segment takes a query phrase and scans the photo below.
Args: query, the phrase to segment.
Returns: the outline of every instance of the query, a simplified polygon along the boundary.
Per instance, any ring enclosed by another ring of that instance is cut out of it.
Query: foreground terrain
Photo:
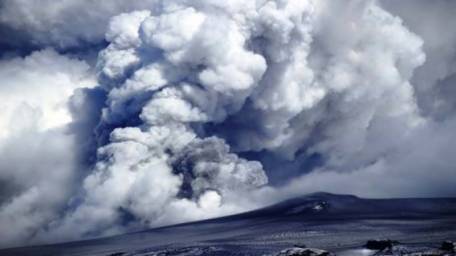
[[[307,246],[327,250],[340,255],[456,255],[450,251],[437,251],[443,240],[456,240],[456,199],[447,198],[433,199],[364,199],[348,195],[336,195],[324,193],[317,193],[285,201],[269,207],[246,213],[220,218],[159,228],[106,238],[52,245],[8,249],[0,250],[0,255],[100,255],[104,256],[153,255],[278,255],[280,251],[291,247],[302,248]],[[393,248],[380,252],[373,250],[362,249],[368,239],[389,239],[401,242]],[[285,254],[279,255],[318,255],[316,254]],[[418,254],[430,251],[434,254]]]

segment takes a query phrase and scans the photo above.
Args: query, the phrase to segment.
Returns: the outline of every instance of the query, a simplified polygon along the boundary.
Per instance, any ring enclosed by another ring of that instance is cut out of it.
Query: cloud
[[[431,123],[415,130],[399,146],[395,147],[393,152],[384,155],[373,162],[358,169],[354,169],[347,172],[341,172],[336,169],[318,169],[311,173],[293,180],[287,185],[276,190],[275,194],[280,200],[293,195],[297,196],[303,193],[318,191],[353,194],[366,197],[386,198],[391,197],[438,197],[443,195],[454,196],[455,163],[450,158],[455,152],[454,145],[456,138],[452,131],[456,125],[455,118],[442,123]]]
[[[456,25],[456,21],[453,17],[452,9],[456,8],[456,3],[452,1],[439,1],[432,4],[427,1],[402,1],[399,3],[387,0],[382,0],[381,3],[389,10],[393,13],[399,15],[403,19],[405,24],[416,33],[424,40],[424,50],[427,56],[426,62],[416,70],[415,75],[412,80],[416,93],[418,103],[423,114],[431,118],[441,120],[453,115],[456,106],[454,85],[455,81],[456,67],[455,61],[456,57],[456,33],[450,30],[441,30],[444,28]]]
[[[9,196],[0,200],[0,226],[8,227],[7,232],[0,232],[0,239],[3,244],[11,245],[30,238],[32,234],[45,227],[47,223],[58,216],[58,209],[63,207],[74,189],[74,178],[77,165],[73,135],[67,132],[65,127],[72,119],[66,103],[76,88],[93,86],[93,80],[88,65],[81,61],[67,58],[50,49],[33,53],[25,58],[15,58],[0,61],[0,75],[2,82],[0,88],[0,108],[2,112],[0,119],[0,184],[10,184],[4,192]]]
[[[145,9],[153,9],[157,1],[153,0],[141,1],[136,0],[127,2],[119,0],[104,2],[85,0],[80,1],[76,0],[68,0],[56,2],[51,0],[39,1],[7,0],[2,2],[0,9],[0,23],[6,28],[12,29],[16,35],[23,35],[10,39],[4,38],[2,41],[6,44],[14,45],[19,43],[24,44],[31,44],[37,46],[52,46],[61,49],[82,47],[95,45],[103,41],[110,18],[121,13]]]

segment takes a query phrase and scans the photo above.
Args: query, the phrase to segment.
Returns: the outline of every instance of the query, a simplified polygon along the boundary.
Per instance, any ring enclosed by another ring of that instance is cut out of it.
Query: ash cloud
[[[450,31],[439,37],[445,23],[454,22],[451,0],[432,3],[425,1],[306,1],[296,0],[226,1],[198,0],[158,1],[21,1],[2,2],[0,10],[0,34],[13,33],[12,37],[0,40],[0,46],[7,46],[0,62],[0,98],[6,110],[0,121],[0,177],[0,223],[9,223],[14,232],[0,232],[1,246],[76,239],[113,234],[173,223],[219,216],[251,209],[293,196],[309,192],[326,191],[374,197],[426,196],[454,196],[455,164],[452,158],[455,152],[454,67],[456,37]],[[426,14],[431,23],[415,17]]]

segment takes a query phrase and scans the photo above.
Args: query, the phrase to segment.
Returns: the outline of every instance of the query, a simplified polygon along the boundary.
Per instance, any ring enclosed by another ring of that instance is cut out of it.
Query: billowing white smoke
[[[98,160],[94,172],[85,179],[82,202],[59,223],[55,224],[57,235],[71,233],[76,237],[97,232],[108,235],[124,227],[118,225],[127,213],[143,224],[155,225],[229,213],[247,207],[238,198],[266,184],[267,179],[260,162],[244,160],[230,151],[230,147],[223,138],[229,139],[235,151],[254,151],[265,150],[293,159],[317,128],[322,137],[303,150],[328,155],[326,167],[349,171],[376,160],[400,142],[406,131],[420,124],[409,80],[415,67],[423,63],[422,41],[402,26],[401,22],[370,1],[356,1],[329,5],[325,1],[258,1],[242,2],[192,1],[162,2],[156,14],[149,11],[138,11],[113,17],[105,37],[110,45],[100,53],[98,65],[100,84],[107,93],[107,107],[103,110],[102,125],[113,129],[106,144],[98,149]],[[222,130],[209,136],[206,124],[225,126],[229,117],[237,121],[237,131]],[[398,132],[397,138],[382,137],[384,123]],[[207,203],[209,192],[215,203]],[[185,213],[175,218],[178,210]]]
[[[179,8],[165,5],[164,9],[159,16],[151,16],[148,11],[135,12],[114,17],[107,32],[107,40],[112,43],[101,53],[99,62],[100,80],[104,89],[108,91],[107,107],[103,112],[102,121],[104,125],[116,127],[139,118],[139,124],[134,127],[115,128],[110,135],[109,143],[98,150],[99,159],[94,172],[85,179],[83,202],[56,230],[72,230],[75,236],[96,231],[118,232],[116,225],[126,211],[145,224],[155,225],[229,213],[245,208],[239,197],[267,183],[267,178],[259,162],[245,160],[231,153],[229,147],[222,138],[198,136],[196,126],[209,122],[222,122],[229,115],[238,112],[259,81],[266,69],[266,63],[264,58],[246,48],[246,40],[250,37],[238,22],[227,17],[217,16],[211,11],[198,10],[194,7],[183,5]],[[210,4],[204,4],[204,8],[216,8]]]
[[[319,190],[374,196],[433,195],[449,195],[455,165],[451,162],[439,163],[434,159],[451,159],[456,138],[451,132],[456,124],[454,116],[441,123],[423,114],[415,98],[417,90],[411,83],[415,69],[425,62],[422,39],[407,29],[401,20],[382,9],[376,1],[351,0],[347,1],[259,0],[255,1],[177,0],[135,2],[128,6],[117,0],[105,6],[90,2],[90,6],[99,11],[82,19],[59,23],[59,13],[46,13],[44,21],[32,11],[28,17],[38,22],[21,23],[13,15],[3,16],[9,24],[27,31],[38,42],[62,47],[78,45],[79,40],[98,42],[108,16],[123,10],[128,12],[113,17],[106,28],[105,39],[109,44],[99,55],[97,66],[99,88],[106,96],[101,103],[89,97],[90,91],[77,91],[72,101],[75,122],[82,125],[95,122],[88,116],[102,112],[92,143],[97,145],[96,161],[80,185],[78,193],[64,191],[75,194],[71,199],[65,196],[49,207],[54,218],[59,210],[62,217],[52,221],[47,217],[34,226],[18,227],[22,235],[10,236],[10,240],[31,237],[34,241],[68,239],[117,233],[147,227],[223,215],[254,208],[284,197]],[[285,172],[296,168],[300,177],[279,188],[269,187],[266,173]],[[60,7],[73,15],[85,5],[85,1],[67,1]],[[308,175],[300,164],[314,156],[321,158],[321,163]],[[16,208],[4,203],[1,208],[11,214],[0,213],[0,221],[16,212]],[[43,28],[48,21],[57,33],[54,39]],[[8,2],[6,10],[22,10],[23,4]],[[441,175],[430,179],[428,170],[433,168]],[[78,25],[100,21],[94,28]],[[427,182],[432,182],[432,189],[421,189]],[[83,135],[75,133],[82,138],[90,137],[85,129]],[[433,147],[431,155],[422,145]],[[74,23],[77,29],[73,31],[66,29]],[[439,136],[432,138],[433,131],[438,131]]]

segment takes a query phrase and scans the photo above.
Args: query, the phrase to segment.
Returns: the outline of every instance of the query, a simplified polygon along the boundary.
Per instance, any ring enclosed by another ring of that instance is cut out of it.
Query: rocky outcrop
[[[292,248],[285,249],[275,255],[277,256],[335,256],[335,255],[327,251],[319,249],[311,248],[303,248],[296,247]]]
[[[448,241],[444,241],[442,244],[440,249],[444,251],[451,252],[456,252],[456,242]]]
[[[429,246],[423,245],[413,245],[399,244],[398,242],[389,240],[372,240],[367,243],[365,247],[373,250],[377,250],[377,252],[373,255],[378,256],[456,256],[455,247],[456,244],[454,242],[448,241],[443,242],[440,248],[434,248]]]
[[[456,256],[456,243],[451,241],[446,241],[441,244],[440,248],[433,247],[428,245],[402,244],[397,241],[386,239],[381,240],[370,240],[366,242],[364,248],[371,250],[371,255],[380,256]],[[313,248],[308,248],[304,245],[295,245],[294,247],[285,249],[274,255],[275,256],[334,256],[337,255],[324,250]],[[346,252],[343,252],[342,255],[351,255]]]

